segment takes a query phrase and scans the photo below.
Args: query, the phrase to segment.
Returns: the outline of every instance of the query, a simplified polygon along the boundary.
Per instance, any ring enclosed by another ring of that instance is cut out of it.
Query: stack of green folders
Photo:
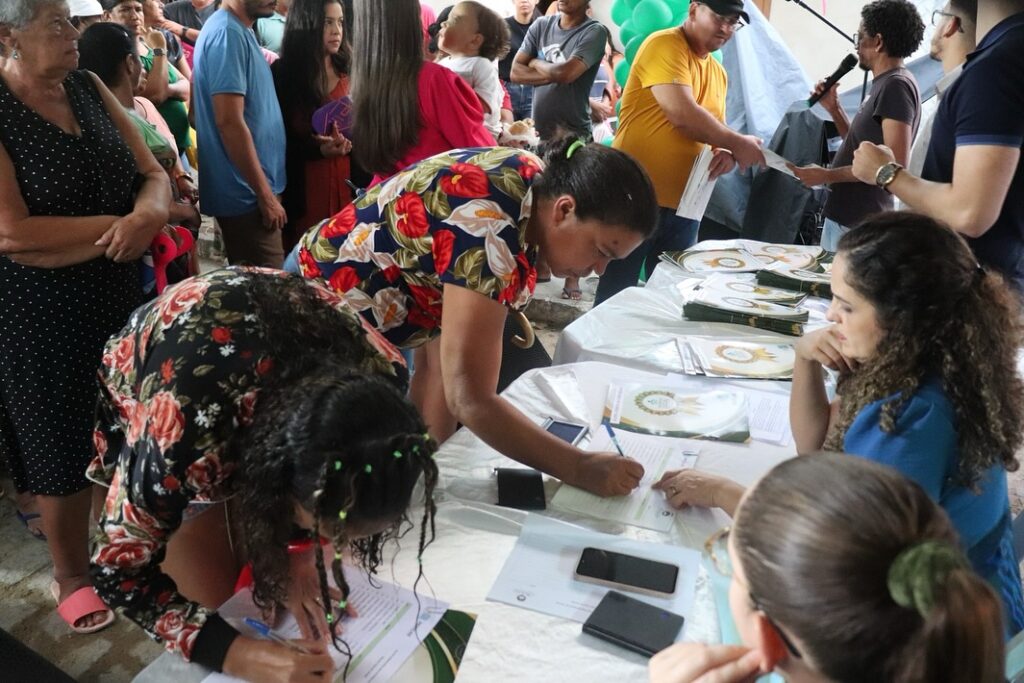
[[[683,306],[683,314],[686,319],[693,321],[739,324],[792,336],[799,336],[803,334],[803,323],[807,322],[810,313],[806,310],[763,301],[758,301],[735,296],[723,296],[720,292],[700,291]]]
[[[832,299],[829,273],[812,271],[801,269],[792,269],[775,267],[758,271],[756,277],[758,284],[804,293],[823,298]]]

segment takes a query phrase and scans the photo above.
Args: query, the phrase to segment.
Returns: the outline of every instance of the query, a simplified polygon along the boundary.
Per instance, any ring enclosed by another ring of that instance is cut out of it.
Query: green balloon
[[[617,82],[621,87],[625,87],[630,70],[630,64],[628,60],[623,60],[615,67],[615,77]]]
[[[672,26],[673,12],[663,0],[641,0],[634,9],[632,15],[632,21],[639,35],[646,36],[653,32]]]
[[[614,136],[611,136],[601,141],[601,144],[610,147],[613,145],[614,140]]]
[[[620,25],[620,40],[624,45],[639,35],[638,31],[635,28],[632,19],[630,19]]]
[[[715,59],[721,64],[723,60],[723,56],[721,50],[716,50],[710,54]]]
[[[628,0],[615,0],[611,9],[611,18],[616,25],[622,25],[632,17],[632,7],[629,5]]]
[[[624,49],[624,53],[626,60],[632,63],[636,53],[646,38],[638,35],[627,43]]]
[[[625,0],[625,3],[629,8],[631,12],[641,0]]]
[[[688,13],[690,2],[690,0],[674,0],[671,8],[673,11],[673,24],[681,24],[686,17]]]

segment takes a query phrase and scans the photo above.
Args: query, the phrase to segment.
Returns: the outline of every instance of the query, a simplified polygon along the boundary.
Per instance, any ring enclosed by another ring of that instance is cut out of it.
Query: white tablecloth
[[[458,679],[462,683],[488,683],[532,681],[645,681],[647,660],[582,634],[580,624],[489,601],[484,599],[513,546],[526,513],[494,506],[498,494],[492,468],[514,465],[463,428],[436,455],[442,475],[438,493],[437,540],[425,552],[424,569],[428,582],[419,587],[458,608],[479,615]],[[599,425],[608,381],[654,381],[659,376],[600,363],[585,363],[531,371],[512,384],[503,396],[539,422],[547,416],[586,420],[594,430]],[[746,445],[704,442],[697,468],[723,474],[748,485],[777,463],[793,455],[791,450],[756,442]],[[666,534],[599,521],[548,509],[544,514],[601,531],[649,541],[675,543],[700,550],[708,534],[729,522],[720,511],[687,511],[680,514],[673,532]],[[697,600],[684,632],[688,639],[708,641],[718,640],[717,618],[705,576],[698,583]],[[201,667],[184,664],[178,655],[163,654],[135,680],[140,681],[200,682],[206,673]],[[381,579],[411,586],[416,572],[415,531],[406,538],[393,563],[384,562]],[[394,681],[424,681],[408,665]],[[548,478],[545,485],[549,500],[561,483]],[[580,392],[558,390],[576,384]]]

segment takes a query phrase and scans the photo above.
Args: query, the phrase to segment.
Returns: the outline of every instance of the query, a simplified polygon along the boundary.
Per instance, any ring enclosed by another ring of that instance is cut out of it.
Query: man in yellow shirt
[[[694,161],[706,144],[715,148],[711,177],[730,172],[737,163],[743,171],[751,165],[764,165],[760,139],[733,131],[724,124],[727,78],[725,69],[709,54],[726,43],[749,19],[740,0],[692,0],[686,21],[681,26],[652,33],[637,51],[622,98],[619,128],[612,146],[633,156],[649,174],[655,189],[660,209],[659,227],[654,236],[639,247],[626,259],[612,262],[601,278],[596,297],[596,304],[627,287],[636,285],[641,268],[646,260],[648,275],[657,264],[657,255],[664,251],[682,250],[696,243],[699,222],[675,216]]]

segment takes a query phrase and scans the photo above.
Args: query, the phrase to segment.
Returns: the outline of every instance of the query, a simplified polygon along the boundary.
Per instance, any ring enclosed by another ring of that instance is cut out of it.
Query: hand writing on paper
[[[652,485],[652,489],[664,491],[669,502],[675,508],[695,507],[712,508],[717,507],[732,516],[744,492],[743,487],[726,478],[692,469],[666,471],[660,480]]]
[[[625,495],[637,488],[644,475],[644,467],[635,460],[612,453],[589,453],[585,454],[581,452],[573,477],[567,483],[603,497]]]
[[[289,577],[288,596],[284,606],[296,617],[303,639],[319,640],[328,639],[331,629],[327,622],[321,594],[319,577],[315,564],[314,550],[311,549],[289,555]],[[340,611],[334,608],[342,598],[341,590],[332,586],[327,589],[332,605],[331,614],[336,615],[334,624],[335,630],[340,631]],[[344,611],[350,616],[356,616],[355,608],[348,604]],[[329,551],[325,551],[325,564],[330,562]]]
[[[333,680],[334,664],[322,641],[289,641],[304,652],[267,640],[258,640],[239,635],[232,643],[227,651],[223,665],[224,673],[254,683],[321,683]]]
[[[858,365],[857,361],[843,354],[841,347],[841,340],[834,325],[804,335],[796,342],[794,349],[798,360],[812,361],[843,374],[848,373],[856,369]]]
[[[762,658],[759,652],[742,646],[722,645],[709,645],[698,643],[678,643],[660,652],[651,659],[649,666],[649,675],[651,683],[753,683],[762,673]]]

